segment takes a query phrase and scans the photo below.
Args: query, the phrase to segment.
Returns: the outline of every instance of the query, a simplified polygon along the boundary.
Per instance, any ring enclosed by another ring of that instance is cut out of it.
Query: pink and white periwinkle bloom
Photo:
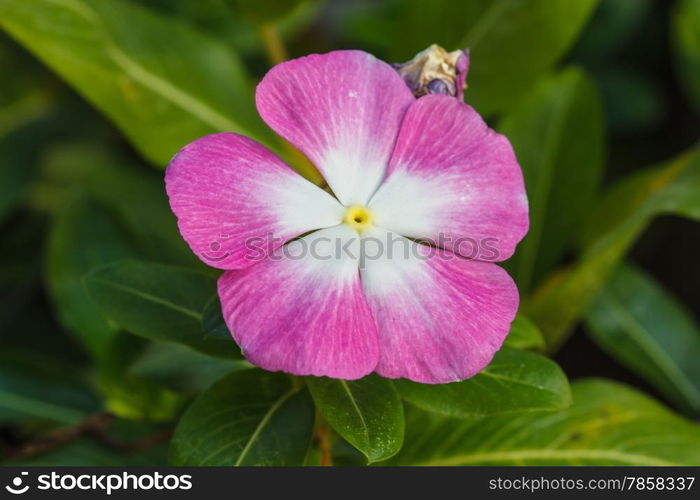
[[[354,380],[373,372],[389,378],[405,378],[424,383],[444,383],[468,378],[483,369],[503,343],[518,308],[518,291],[510,276],[497,264],[451,254],[460,250],[449,243],[463,238],[495,240],[500,261],[509,258],[528,228],[528,206],[521,171],[508,139],[490,129],[471,107],[450,96],[430,95],[416,99],[391,66],[362,51],[339,51],[290,60],[272,68],[257,87],[256,102],[260,115],[272,129],[303,152],[321,172],[334,196],[301,177],[268,149],[248,138],[232,133],[213,134],[188,144],[173,159],[166,172],[167,191],[183,237],[198,256],[209,256],[215,247],[218,258],[202,258],[207,263],[225,271],[217,283],[225,321],[248,361],[268,370]],[[398,243],[414,246],[415,252],[359,262],[362,238],[384,239],[391,232]],[[269,258],[251,261],[246,241],[271,238],[277,242]],[[329,258],[291,258],[293,247],[314,244]],[[422,239],[437,239],[440,234],[447,237],[444,250],[418,242]],[[334,254],[328,241],[341,242],[356,251]]]

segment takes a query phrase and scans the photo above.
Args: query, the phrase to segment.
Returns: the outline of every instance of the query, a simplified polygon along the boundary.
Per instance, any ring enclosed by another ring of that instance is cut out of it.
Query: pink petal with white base
[[[254,141],[234,133],[219,133],[202,138],[184,147],[172,160],[166,172],[166,187],[172,210],[178,218],[180,232],[191,248],[206,264],[222,269],[238,269],[250,266],[290,239],[311,230],[336,225],[343,217],[343,208],[332,196],[302,178],[270,151]]]
[[[225,321],[249,361],[265,369],[273,371],[281,370],[298,375],[326,376],[345,379],[357,379],[373,371],[378,359],[378,349],[376,327],[361,287],[358,270],[359,240],[357,233],[343,225],[316,232],[292,242],[277,250],[270,259],[244,270],[225,272],[219,280],[218,287]],[[350,256],[344,253],[336,256],[336,243],[348,244]]]
[[[326,54],[314,54],[282,63],[271,69],[257,87],[256,100],[258,111],[269,126],[299,149],[316,165],[339,200],[346,205],[365,204],[383,179],[405,111],[414,100],[411,92],[398,74],[391,66],[367,53],[359,51],[336,51]]]
[[[439,246],[453,250],[464,256],[479,260],[498,261],[508,259],[528,229],[528,207],[522,172],[507,138],[491,130],[471,107],[447,96],[429,95],[419,99],[409,109],[404,120],[390,165],[388,178],[371,200],[370,209],[374,212],[376,224],[409,237],[429,239]]]
[[[445,383],[469,378],[483,369],[490,361],[505,339],[517,310],[519,300],[517,288],[506,272],[495,264],[464,259],[448,251],[432,248],[376,228],[362,236],[386,242],[390,234],[392,255],[377,259],[366,258],[361,273],[366,296],[377,322],[380,348],[380,358],[376,370],[380,375],[390,378],[404,378],[423,383]],[[374,255],[371,245],[367,244],[368,255]]]

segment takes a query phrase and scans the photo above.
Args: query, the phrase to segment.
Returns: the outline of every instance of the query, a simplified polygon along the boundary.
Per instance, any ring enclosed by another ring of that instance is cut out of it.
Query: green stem
[[[274,65],[281,63],[288,59],[288,54],[276,25],[272,24],[264,24],[259,29],[261,38],[270,63]]]

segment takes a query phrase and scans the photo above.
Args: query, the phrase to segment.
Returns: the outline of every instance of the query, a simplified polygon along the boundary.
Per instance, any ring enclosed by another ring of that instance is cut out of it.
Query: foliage
[[[670,293],[666,291],[652,278],[632,267],[621,267],[610,280],[588,312],[586,319],[589,334],[600,347],[656,387],[690,415],[696,414],[700,409],[700,366],[697,362],[700,357],[700,330],[691,317]]]
[[[599,380],[588,380],[575,383],[572,387],[574,403],[571,407],[558,413],[528,412],[489,418],[457,420],[416,410],[410,411],[407,420],[407,445],[394,460],[393,464],[442,466],[447,465],[695,465],[700,458],[700,436],[695,425],[679,418],[657,403],[640,393],[620,385]],[[437,441],[445,446],[433,446]]]

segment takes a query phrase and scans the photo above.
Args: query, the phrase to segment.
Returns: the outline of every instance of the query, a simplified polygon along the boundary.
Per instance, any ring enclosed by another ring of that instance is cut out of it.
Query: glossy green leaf
[[[535,324],[523,315],[518,313],[511,326],[511,329],[503,345],[518,349],[537,351],[543,351],[545,346],[542,334]]]
[[[641,271],[632,267],[624,266],[618,270],[593,304],[585,318],[589,334],[600,347],[622,364],[642,377],[691,415],[700,413],[700,329],[691,316],[679,303],[652,278]]]
[[[105,208],[87,198],[78,197],[65,203],[56,215],[50,234],[46,256],[48,289],[59,319],[66,329],[76,336],[94,356],[103,357],[109,353],[110,344],[117,332],[115,326],[110,324],[96,303],[92,300],[84,286],[82,279],[88,273],[111,262],[133,257],[136,253],[123,229]]]
[[[572,385],[574,403],[569,409],[558,412],[536,412],[497,416],[489,418],[459,420],[417,410],[407,411],[407,428],[406,443],[399,454],[391,460],[390,465],[453,466],[472,465],[507,466],[563,466],[584,465],[655,466],[694,465],[700,462],[700,427],[677,416],[658,403],[639,392],[623,385],[601,380],[587,380]]]
[[[603,157],[603,122],[600,98],[592,82],[578,69],[570,68],[557,75],[541,81],[512,112],[506,115],[499,128],[511,141],[524,174],[530,209],[530,229],[508,265],[521,290],[526,293],[544,274],[560,261],[563,255],[571,246],[574,234],[579,230],[583,218],[588,212],[600,177]]]
[[[384,460],[396,454],[403,443],[404,423],[403,407],[398,394],[391,381],[375,375],[371,375],[358,380],[350,381],[326,378],[307,377],[306,382],[317,408],[328,423],[344,438],[364,454],[369,462]]]
[[[427,2],[420,0],[411,0],[397,4],[397,31],[394,35],[392,55],[395,60],[406,60],[434,42],[448,49],[469,48],[471,52],[471,64],[468,79],[469,88],[464,98],[481,113],[488,114],[503,111],[516,102],[540,76],[550,69],[568,50],[584,26],[598,3],[598,0],[526,0],[442,0]]]
[[[283,374],[266,372],[259,370],[245,370],[224,377],[196,399],[184,414],[177,427],[170,449],[170,460],[173,465],[200,466],[297,466],[303,463],[311,441],[314,419],[314,408],[307,391],[293,385],[289,377]]]
[[[700,110],[700,0],[680,0],[677,4],[673,16],[673,23],[672,30],[674,46],[678,69],[689,94]]]
[[[530,299],[524,303],[523,312],[540,327],[545,337],[548,349],[554,350],[562,344],[573,327],[585,312],[629,249],[655,216],[663,214],[675,214],[700,220],[700,155],[696,149],[666,164],[636,173],[613,186],[595,205],[595,209],[586,224],[587,230],[583,231],[581,256],[575,264],[555,274],[545,281]]]
[[[252,86],[240,61],[228,46],[194,30],[185,24],[124,0],[37,0],[30,2],[0,0],[0,26],[82,93],[90,102],[113,120],[143,154],[152,162],[163,166],[185,144],[204,135],[221,131],[235,131],[263,141],[271,141],[271,135],[258,116],[254,107]]]
[[[127,331],[154,340],[182,343],[207,354],[223,357],[238,357],[239,350],[232,338],[222,339],[205,335],[202,325],[202,311],[215,289],[215,280],[208,275],[186,268],[133,260],[127,260],[107,266],[92,273],[85,278],[85,283],[90,294],[108,318]]]
[[[403,398],[423,409],[445,415],[464,417],[492,416],[506,413],[542,410],[554,410],[566,408],[571,402],[571,395],[567,378],[556,363],[540,355],[507,347],[503,347],[496,355],[491,363],[482,372],[465,381],[439,385],[428,385],[402,380],[395,381]]]

